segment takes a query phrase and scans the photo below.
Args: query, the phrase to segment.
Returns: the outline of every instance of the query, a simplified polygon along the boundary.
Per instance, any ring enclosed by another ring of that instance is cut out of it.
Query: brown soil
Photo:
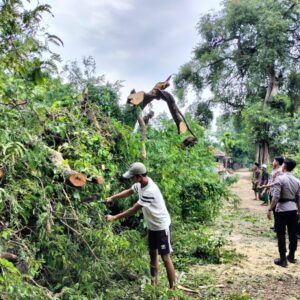
[[[294,264],[289,264],[287,268],[277,267],[272,260],[278,256],[276,236],[270,229],[274,222],[266,219],[267,207],[261,205],[261,201],[254,200],[254,194],[251,188],[250,172],[246,171],[239,171],[239,182],[232,186],[232,191],[240,197],[241,201],[238,210],[228,208],[224,211],[224,215],[220,222],[219,227],[227,227],[232,224],[234,225],[233,230],[229,238],[229,243],[226,247],[227,250],[233,250],[239,255],[228,264],[198,266],[195,271],[200,272],[206,271],[214,275],[216,279],[216,284],[221,284],[225,286],[221,290],[222,296],[233,294],[247,294],[254,299],[269,299],[271,300],[300,299],[300,263]],[[298,257],[300,262],[300,253],[298,250]]]

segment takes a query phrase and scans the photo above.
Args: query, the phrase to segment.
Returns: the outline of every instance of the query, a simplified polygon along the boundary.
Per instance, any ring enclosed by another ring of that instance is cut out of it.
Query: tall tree
[[[6,73],[11,73],[22,78],[34,81],[39,81],[42,76],[42,69],[55,68],[55,63],[60,57],[52,52],[49,47],[49,43],[53,43],[57,45],[63,45],[62,41],[56,36],[49,33],[44,30],[42,24],[42,17],[43,13],[51,13],[51,7],[47,4],[39,4],[32,9],[26,9],[22,0],[0,0],[0,66]],[[49,54],[47,59],[41,56],[46,52]],[[30,0],[26,2],[32,2]]]
[[[295,65],[300,63],[300,5],[297,0],[226,0],[222,10],[214,14],[210,13],[203,16],[198,25],[198,30],[201,38],[200,42],[194,51],[194,55],[191,61],[183,66],[175,79],[175,85],[178,95],[184,96],[186,90],[189,84],[199,91],[208,86],[214,94],[214,102],[222,104],[226,111],[241,111],[247,106],[253,103],[260,102],[263,110],[267,108],[272,98],[287,85],[288,79]],[[256,142],[256,157],[261,162],[269,162],[269,140],[265,136],[257,136]]]

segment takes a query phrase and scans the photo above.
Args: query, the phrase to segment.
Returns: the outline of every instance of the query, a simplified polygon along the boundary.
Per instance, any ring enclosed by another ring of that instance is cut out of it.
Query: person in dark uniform
[[[268,183],[269,179],[269,174],[267,171],[267,166],[266,164],[262,164],[262,171],[260,180],[258,189],[259,191],[259,199],[263,201],[262,205],[268,205],[269,197],[267,190],[265,186]]]
[[[291,263],[295,263],[295,253],[297,249],[297,230],[300,212],[300,181],[291,174],[296,165],[295,161],[291,159],[285,159],[283,166],[283,174],[277,178],[273,187],[273,196],[271,205],[268,211],[268,218],[271,219],[273,209],[275,208],[275,230],[277,234],[278,246],[280,257],[274,260],[275,264],[283,267],[287,267],[287,260]],[[286,242],[285,238],[286,232],[286,227],[288,231],[289,243],[289,252],[286,257]]]

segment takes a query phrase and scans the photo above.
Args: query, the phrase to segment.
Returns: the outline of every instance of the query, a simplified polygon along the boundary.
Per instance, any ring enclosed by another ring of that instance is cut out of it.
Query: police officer
[[[275,207],[275,230],[277,235],[280,258],[274,260],[275,264],[283,267],[287,267],[287,260],[291,263],[295,263],[295,252],[297,248],[297,229],[300,212],[300,181],[291,174],[296,165],[295,161],[291,159],[285,159],[283,165],[283,174],[278,177],[273,187],[273,196],[270,208],[268,212],[268,217],[270,220],[272,211]],[[289,241],[289,252],[286,257],[286,242],[285,240],[286,228],[287,226]]]

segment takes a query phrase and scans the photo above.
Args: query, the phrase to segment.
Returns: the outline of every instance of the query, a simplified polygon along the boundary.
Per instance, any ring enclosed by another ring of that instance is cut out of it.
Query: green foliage
[[[176,133],[174,128],[171,124],[167,124],[165,129],[158,131],[153,129],[149,133],[149,140],[146,148],[151,149],[148,155],[150,164],[149,169],[151,176],[159,185],[166,200],[169,209],[173,215],[178,215],[183,218],[192,221],[206,222],[214,219],[218,212],[221,205],[221,199],[227,197],[225,185],[214,170],[214,160],[212,154],[207,148],[204,137],[203,129],[195,124],[193,126],[200,142],[190,149],[182,150],[180,146],[182,139]]]
[[[50,12],[49,5],[40,5],[31,11],[25,10],[21,1],[5,1],[1,4],[0,19],[1,38],[0,43],[0,165],[5,175],[0,181],[0,252],[14,252],[29,270],[24,275],[12,264],[5,260],[0,260],[0,296],[9,299],[56,299],[91,299],[97,297],[101,299],[168,299],[174,295],[182,299],[188,299],[182,293],[161,288],[155,289],[149,286],[149,267],[144,225],[140,214],[124,222],[109,225],[104,218],[107,213],[116,213],[132,205],[136,198],[127,199],[109,208],[97,201],[87,202],[87,196],[96,195],[101,199],[130,186],[130,182],[121,180],[121,176],[131,163],[139,159],[140,136],[132,133],[132,128],[124,124],[132,125],[135,118],[134,113],[129,117],[124,109],[119,106],[119,82],[112,84],[105,82],[103,76],[96,76],[94,60],[90,57],[83,59],[83,70],[75,61],[64,68],[67,84],[60,78],[54,78],[51,69],[45,70],[46,66],[51,66],[52,61],[42,60],[42,54],[49,49],[37,37],[40,32],[41,12]],[[149,130],[147,145],[149,159],[145,162],[150,176],[157,182],[163,193],[174,222],[175,262],[178,269],[183,269],[198,260],[220,262],[220,248],[224,241],[218,237],[214,237],[207,227],[217,216],[223,200],[229,197],[226,183],[214,171],[215,163],[204,136],[203,129],[195,123],[196,133],[200,143],[186,150],[181,148],[182,136],[178,135],[173,124],[166,122],[158,129],[153,128]],[[86,185],[79,190],[69,185],[67,178],[50,160],[51,150],[59,151],[63,157],[62,164],[88,177]],[[90,108],[95,114],[101,128],[101,132],[92,124],[82,109],[82,91],[87,86],[89,90]],[[103,185],[92,184],[92,175],[102,176],[105,180]],[[61,42],[57,37],[45,33],[46,40],[56,43]],[[190,74],[196,85],[200,84],[199,77]],[[12,39],[12,45],[5,42]],[[18,54],[13,47],[18,47]]]
[[[203,83],[203,79],[200,77],[195,69],[195,66],[191,63],[187,63],[180,68],[180,72],[178,73],[174,79],[175,91],[177,96],[179,100],[183,101],[184,99],[189,85],[192,85],[194,89],[199,90],[202,88]]]
[[[132,129],[105,115],[96,103],[92,103],[92,108],[111,139],[108,143],[82,113],[80,106],[80,94],[73,92],[69,84],[63,85],[59,80],[48,77],[41,85],[32,86],[31,90],[26,89],[26,81],[16,81],[15,85],[11,83],[15,95],[22,93],[27,102],[20,111],[12,105],[0,106],[0,114],[1,158],[0,164],[4,166],[5,176],[0,188],[0,224],[6,224],[1,233],[0,244],[1,251],[8,251],[12,250],[28,262],[30,276],[40,285],[48,289],[50,294],[61,293],[63,299],[89,299],[95,296],[112,299],[127,299],[139,294],[142,278],[149,278],[148,261],[144,228],[140,216],[112,226],[106,223],[104,216],[109,212],[115,213],[128,207],[137,199],[130,199],[110,208],[96,202],[88,203],[84,200],[93,193],[102,198],[131,185],[127,182],[118,180],[129,164],[139,158],[139,136],[131,133]],[[217,215],[224,197],[228,196],[225,183],[214,172],[214,160],[205,142],[203,130],[196,126],[199,143],[190,149],[184,150],[180,147],[182,137],[178,136],[173,125],[166,122],[161,130],[151,129],[147,144],[149,159],[146,163],[151,177],[159,184],[175,223],[179,224],[183,216],[190,225],[194,220],[209,224]],[[178,268],[183,268],[201,258],[207,261],[217,261],[219,257],[219,248],[222,242],[213,238],[211,233],[200,235],[196,228],[192,236],[186,235],[186,231],[190,232],[189,226],[183,229],[179,226],[174,232],[177,241],[175,261]],[[69,186],[63,177],[50,161],[48,147],[63,154],[65,164],[69,164],[73,169],[86,175],[89,179],[84,189],[75,189]],[[0,291],[24,295],[30,293],[39,295],[45,293],[44,289],[27,284],[10,291],[10,279],[7,279],[7,286]],[[106,182],[101,186],[93,186],[89,175],[102,175]],[[153,290],[147,288],[145,299],[152,297]],[[170,292],[162,292],[163,297],[167,298]],[[18,275],[20,282],[25,280],[23,275]],[[198,243],[190,245],[191,238]],[[194,253],[191,260],[190,253]]]
[[[42,71],[55,68],[54,62],[58,60],[58,56],[52,53],[49,48],[49,43],[57,45],[61,45],[62,41],[56,36],[44,31],[41,26],[41,20],[44,13],[51,13],[51,7],[47,4],[39,4],[33,9],[29,10],[24,7],[23,1],[19,0],[1,1],[0,8],[0,30],[1,34],[0,41],[0,69],[5,71],[14,73],[19,76],[35,83],[40,83],[42,79],[43,75]],[[48,59],[41,60],[41,55],[46,52],[50,54]]]
[[[227,155],[231,155],[233,148],[235,144],[235,142],[233,138],[232,139],[232,134],[229,132],[225,132],[222,137],[221,140],[223,142],[224,148],[226,152]]]
[[[228,300],[250,300],[252,299],[250,295],[248,293],[244,292],[242,295],[235,293],[232,294],[227,296],[225,299]]]
[[[46,291],[40,288],[29,283],[28,280],[32,279],[31,276],[26,276],[21,274],[17,268],[10,262],[4,259],[0,259],[0,297],[3,299],[14,299],[18,300],[19,299],[48,299]]]
[[[217,119],[217,129],[216,136],[218,140],[222,140],[226,132],[230,133],[234,142],[231,148],[230,152],[232,159],[232,166],[237,168],[242,167],[248,167],[250,163],[255,159],[253,158],[255,149],[254,145],[254,141],[247,131],[239,125],[243,122],[242,121],[241,116],[235,115],[229,115],[224,114]]]
[[[244,129],[248,136],[253,142],[259,140],[267,140],[272,150],[273,155],[277,155],[286,152],[295,153],[298,146],[299,136],[299,116],[297,112],[292,119],[288,112],[280,113],[279,114],[278,109],[271,108],[265,109],[261,103],[256,103],[246,107],[243,113],[244,123],[247,125]],[[278,96],[272,101],[278,101],[281,99],[289,100],[285,97],[281,98]]]
[[[294,171],[294,175],[299,178],[300,178],[300,154],[299,152],[295,155],[294,159],[296,160],[297,164],[297,165]]]
[[[173,240],[174,246],[175,255],[173,259],[176,267],[180,269],[185,269],[189,265],[194,264],[199,262],[199,260],[205,263],[220,263],[221,257],[221,253],[220,248],[224,245],[225,241],[221,236],[214,236],[213,234],[207,226],[200,225],[196,223],[191,224],[174,224],[174,232],[172,240]]]
[[[203,127],[205,128],[209,128],[213,119],[213,112],[210,105],[209,101],[205,102],[200,102],[196,101],[191,105],[189,107],[189,112],[193,119],[195,121]]]
[[[102,86],[88,85],[89,97],[90,101],[94,103],[98,106],[102,108],[101,109],[106,115],[119,119],[121,118],[121,110],[119,104],[118,105],[119,97],[117,91],[111,85],[107,84]]]
[[[189,85],[198,92],[208,87],[213,93],[214,97],[212,101],[221,105],[226,113],[232,112],[237,113],[230,118],[237,118],[239,122],[232,134],[236,132],[250,137],[249,147],[238,142],[231,152],[238,156],[235,160],[246,162],[252,155],[248,151],[254,152],[258,144],[270,145],[269,153],[278,155],[285,146],[289,147],[287,151],[295,152],[296,148],[293,140],[297,139],[298,126],[293,126],[293,117],[299,113],[299,65],[300,58],[299,35],[300,14],[299,5],[291,1],[229,0],[223,2],[223,9],[216,13],[205,14],[200,20],[198,26],[200,40],[194,51],[194,55],[191,61],[181,67],[175,79],[175,87],[180,95],[186,95]],[[281,147],[278,142],[283,140],[288,142]],[[241,113],[247,114],[246,118],[240,118]],[[196,87],[194,77],[198,78]],[[271,88],[273,95],[268,96]],[[279,88],[280,94],[275,96]],[[284,138],[281,132],[285,132]]]

